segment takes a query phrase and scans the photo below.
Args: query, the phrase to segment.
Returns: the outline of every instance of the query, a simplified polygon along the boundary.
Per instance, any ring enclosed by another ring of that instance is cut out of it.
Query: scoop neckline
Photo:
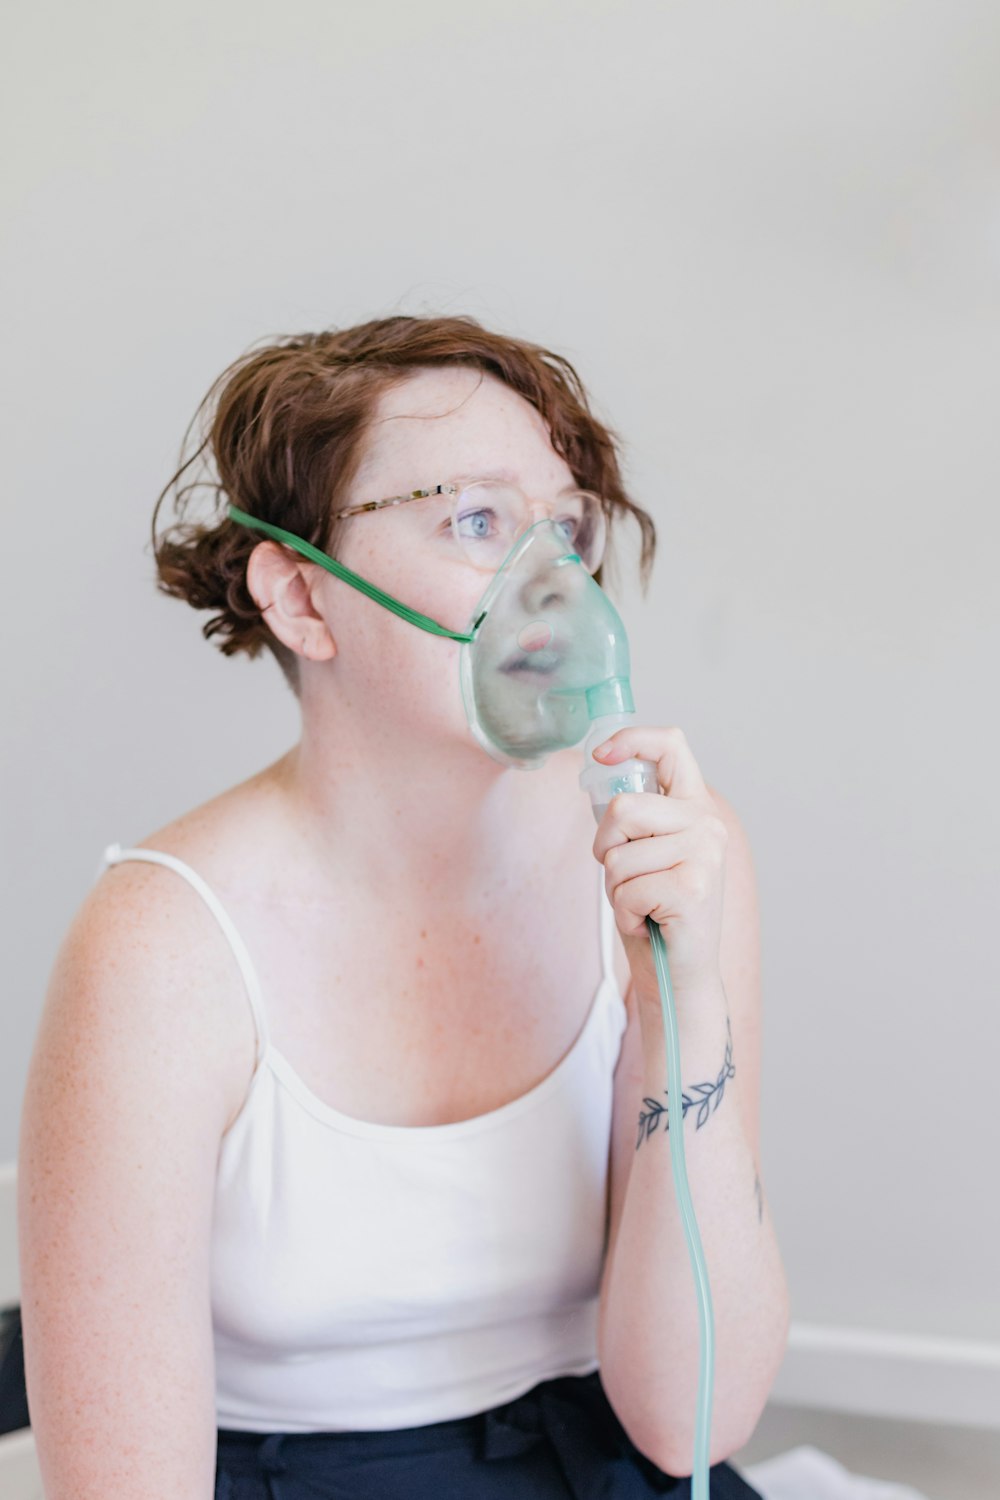
[[[433,1125],[406,1126],[365,1120],[345,1113],[322,1100],[311,1090],[281,1051],[269,1039],[261,1056],[251,1093],[255,1092],[257,1080],[266,1065],[282,1086],[315,1118],[348,1134],[398,1140],[439,1140],[475,1133],[506,1121],[539,1103],[555,1089],[580,1052],[600,1012],[603,993],[608,985],[617,985],[613,969],[602,976],[581,1029],[567,1051],[547,1075],[529,1090],[504,1104],[479,1115]],[[243,1115],[247,1113],[251,1101],[248,1095]],[[228,1134],[232,1135],[239,1123],[237,1119]]]

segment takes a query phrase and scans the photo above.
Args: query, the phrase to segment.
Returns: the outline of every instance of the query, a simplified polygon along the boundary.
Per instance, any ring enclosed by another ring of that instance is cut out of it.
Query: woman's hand
[[[605,743],[607,752],[594,751],[594,760],[606,766],[634,757],[655,762],[662,795],[619,793],[612,798],[597,828],[592,853],[604,864],[606,892],[612,904],[639,998],[658,999],[659,989],[646,917],[651,916],[659,925],[666,943],[672,986],[676,989],[719,979],[724,870],[728,833],[680,727],[655,728],[630,726],[617,730]]]

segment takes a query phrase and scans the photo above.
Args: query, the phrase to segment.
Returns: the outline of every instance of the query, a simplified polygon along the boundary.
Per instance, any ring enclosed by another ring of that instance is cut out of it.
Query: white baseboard
[[[0,1435],[0,1493],[4,1500],[45,1500],[32,1431],[28,1428],[14,1433]]]
[[[863,1329],[808,1324],[792,1321],[785,1358],[769,1399],[778,1404],[843,1411],[879,1418],[889,1418],[1000,1430],[1000,1343],[902,1335]]]

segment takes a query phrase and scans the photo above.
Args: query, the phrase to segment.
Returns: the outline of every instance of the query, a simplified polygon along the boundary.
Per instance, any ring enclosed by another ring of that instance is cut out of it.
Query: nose
[[[521,565],[526,568],[526,574],[520,591],[522,606],[529,613],[556,608],[565,608],[573,601],[584,581],[585,571],[575,558],[570,545],[557,541],[557,534],[554,529],[550,532],[541,531],[535,542],[528,546]],[[536,507],[546,512],[546,507]]]

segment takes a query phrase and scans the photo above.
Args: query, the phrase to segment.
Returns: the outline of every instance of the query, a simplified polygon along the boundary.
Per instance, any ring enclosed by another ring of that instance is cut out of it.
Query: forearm
[[[692,992],[675,992],[680,1048],[682,1092],[693,1101],[683,1118],[687,1176],[711,1289],[715,1348],[710,1463],[725,1459],[748,1439],[764,1406],[785,1350],[788,1322],[787,1284],[774,1229],[739,1109],[739,1059],[731,1054],[725,991],[720,977]],[[644,1102],[623,1208],[602,1289],[599,1329],[600,1372],[611,1402],[636,1444],[671,1473],[692,1462],[700,1357],[697,1293],[674,1184],[665,1108],[661,1114]],[[659,993],[638,998],[644,1056],[643,1098],[667,1105],[667,1060]],[[681,1107],[669,1109],[669,1129],[681,1126]]]

